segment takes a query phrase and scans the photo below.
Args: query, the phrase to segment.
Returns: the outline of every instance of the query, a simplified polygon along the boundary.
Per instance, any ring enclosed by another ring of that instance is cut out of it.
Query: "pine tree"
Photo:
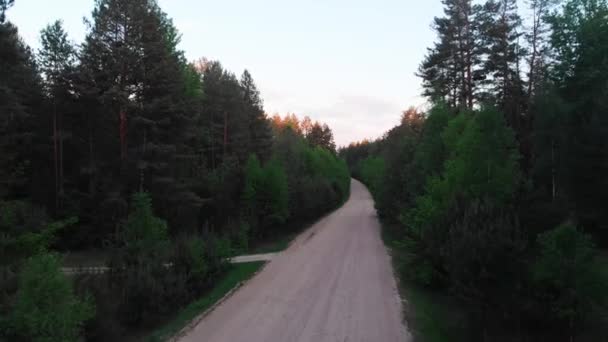
[[[483,70],[485,76],[486,100],[500,108],[504,114],[508,124],[519,134],[521,126],[523,110],[522,103],[524,99],[523,84],[520,75],[520,61],[524,51],[518,42],[522,34],[521,29],[522,20],[517,12],[517,0],[489,0],[484,5],[482,11],[481,28],[483,40],[483,51],[485,55]]]
[[[0,24],[3,24],[5,20],[5,13],[7,9],[11,7],[14,4],[14,0],[0,0]]]
[[[187,67],[182,54],[176,47],[180,37],[172,23],[153,1],[147,0],[126,1],[114,0],[103,0],[98,2],[93,14],[93,24],[83,47],[80,90],[84,102],[94,108],[95,112],[89,113],[88,124],[90,193],[94,197],[101,197],[102,207],[119,208],[123,213],[126,206],[126,195],[135,190],[147,190],[163,209],[163,216],[179,216],[170,210],[184,204],[195,207],[201,204],[200,198],[192,191],[190,180],[196,173],[184,171],[197,159],[195,146],[189,145],[199,133],[193,123],[199,122],[196,101],[186,95],[187,83],[185,78]],[[105,193],[96,195],[96,188],[103,188]]]
[[[40,122],[36,121],[42,105],[42,92],[35,62],[30,49],[23,43],[18,34],[17,28],[9,22],[0,24],[0,156],[0,198],[20,198],[29,197],[30,193],[28,188],[32,175],[35,170],[31,165],[38,160],[36,125]],[[2,3],[2,16],[12,1]]]
[[[604,0],[570,0],[564,6],[562,11],[551,18],[552,34],[551,38],[557,63],[552,71],[552,77],[558,84],[560,97],[568,104],[569,110],[565,120],[567,131],[566,140],[560,148],[566,157],[566,166],[567,174],[564,186],[572,203],[572,209],[588,228],[601,228],[607,217],[601,203],[607,203],[608,181],[602,176],[608,172],[608,117],[606,113],[608,108],[606,74],[608,74],[608,65],[605,58],[608,54],[608,2]],[[608,241],[608,231],[601,229],[602,241]]]
[[[38,54],[40,69],[44,78],[45,91],[52,114],[53,159],[55,179],[55,211],[60,210],[62,199],[65,195],[64,190],[64,145],[65,137],[71,135],[66,131],[65,118],[73,108],[73,76],[75,71],[76,55],[75,49],[69,41],[61,21],[57,21],[42,30],[41,37],[42,48]]]
[[[246,109],[246,119],[249,124],[249,136],[251,140],[251,144],[252,152],[256,154],[263,162],[268,160],[270,156],[272,144],[272,133],[268,121],[264,112],[262,99],[260,98],[260,94],[249,72],[245,70],[241,78],[240,84],[243,90],[244,102]]]
[[[423,79],[424,94],[435,101],[444,101],[454,107],[472,108],[474,103],[478,77],[476,67],[480,58],[479,54],[476,22],[474,21],[478,7],[472,5],[471,0],[443,0],[445,17],[436,17],[434,21],[434,28],[438,35],[439,40],[431,50],[430,48],[427,55],[420,66],[418,76]]]
[[[529,31],[524,35],[529,46],[528,57],[528,75],[527,94],[530,100],[533,99],[535,93],[547,79],[547,68],[549,49],[549,26],[546,20],[550,14],[550,12],[558,0],[528,0],[529,8],[531,12],[531,23]]]

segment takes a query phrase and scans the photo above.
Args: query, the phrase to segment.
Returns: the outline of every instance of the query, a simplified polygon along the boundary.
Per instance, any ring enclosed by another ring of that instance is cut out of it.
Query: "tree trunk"
[[[555,144],[554,140],[552,140],[551,145],[551,167],[552,187],[552,200],[555,200],[556,196],[556,176],[555,155]]]
[[[57,121],[57,114],[56,101],[57,100],[53,99],[53,148],[54,152],[53,158],[54,162],[55,184],[55,213],[57,213],[59,209],[59,167],[58,148],[58,144]]]
[[[228,112],[226,111],[224,111],[224,127],[223,146],[223,157],[221,158],[225,159],[226,157],[227,150],[228,136]]]
[[[63,159],[64,151],[64,140],[63,119],[63,115],[60,113],[58,117],[59,121],[58,123],[59,145],[59,192],[60,196],[59,207],[62,208],[63,206],[62,200],[64,195],[64,157]]]

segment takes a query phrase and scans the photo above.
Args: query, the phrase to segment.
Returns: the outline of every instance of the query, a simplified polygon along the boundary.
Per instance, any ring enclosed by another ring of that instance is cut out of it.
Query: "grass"
[[[249,279],[263,266],[264,262],[251,262],[249,263],[241,263],[233,265],[223,278],[215,285],[211,291],[201,298],[190,304],[182,310],[166,325],[152,333],[147,341],[156,342],[164,341],[176,334],[192,320],[209,308],[240,283]]]

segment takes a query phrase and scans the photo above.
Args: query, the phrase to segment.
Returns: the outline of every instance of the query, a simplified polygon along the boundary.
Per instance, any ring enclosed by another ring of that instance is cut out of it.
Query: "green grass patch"
[[[234,264],[230,269],[213,288],[211,291],[196,301],[191,303],[182,310],[167,324],[153,333],[147,340],[151,342],[157,342],[164,341],[177,333],[191,321],[199,315],[209,308],[219,300],[238,284],[249,279],[263,266],[264,262],[252,262],[244,263]]]

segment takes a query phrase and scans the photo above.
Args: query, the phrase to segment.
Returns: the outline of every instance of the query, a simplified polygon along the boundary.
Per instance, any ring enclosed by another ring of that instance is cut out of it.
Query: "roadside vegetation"
[[[164,341],[178,333],[198,316],[202,314],[236,287],[249,279],[264,266],[264,262],[251,262],[249,263],[242,263],[234,265],[229,271],[225,273],[207,294],[189,304],[183,309],[168,323],[153,333],[147,340],[150,342],[160,342]]]
[[[33,52],[20,38],[17,27],[9,21],[14,0],[0,0],[0,307],[0,341],[112,341],[156,329],[181,312],[177,322],[197,313],[254,270],[248,266],[230,266],[226,258],[290,236],[295,229],[337,207],[348,197],[350,178],[346,164],[336,156],[332,130],[327,125],[292,115],[270,117],[264,112],[263,101],[250,73],[245,70],[239,79],[218,62],[201,59],[190,63],[178,47],[180,36],[172,21],[153,0],[111,0],[91,1],[92,10],[85,40],[77,44],[71,41],[59,20],[41,29],[41,49]],[[78,255],[74,260],[86,260],[89,267],[97,262],[86,257],[89,250],[112,270],[102,275],[68,277],[61,273],[61,254]]]
[[[419,68],[431,107],[423,113],[413,108],[403,113],[401,123],[376,141],[356,143],[340,151],[354,175],[369,186],[385,228],[393,231],[389,242],[410,306],[408,315],[419,341],[491,341],[551,340],[556,341],[597,341],[606,336],[608,286],[602,249],[608,248],[608,219],[605,208],[608,185],[603,175],[608,171],[608,121],[607,110],[608,2],[599,0],[530,1],[534,27],[523,27],[515,1],[488,1],[482,4],[444,0],[445,15],[434,20],[438,39]],[[527,74],[519,66],[526,65]]]

